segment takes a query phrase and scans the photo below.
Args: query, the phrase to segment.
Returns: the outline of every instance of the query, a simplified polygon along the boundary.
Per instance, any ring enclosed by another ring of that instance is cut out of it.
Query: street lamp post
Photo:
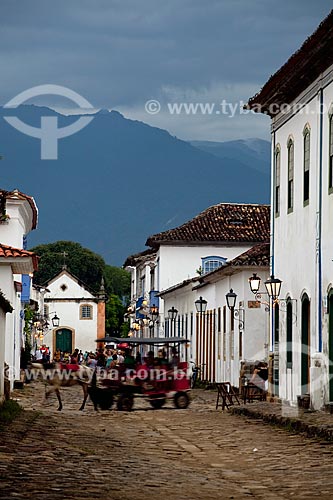
[[[173,306],[168,310],[169,317],[171,322],[171,337],[175,336],[175,322],[178,314],[178,310]]]
[[[60,323],[60,319],[55,312],[52,312],[47,315],[43,315],[39,313],[36,313],[33,318],[31,325],[31,329],[33,328],[34,331],[35,345],[36,348],[39,342],[43,343],[45,335],[49,332],[50,328],[50,324],[48,320],[49,318],[49,314],[56,314],[51,319],[52,325],[54,328],[58,328]]]
[[[244,330],[244,309],[239,309],[235,308],[236,303],[237,295],[233,290],[234,289],[230,289],[230,290],[226,295],[226,297],[227,305],[232,314],[233,318],[239,322],[239,329],[240,331]]]
[[[250,288],[259,302],[266,305],[265,311],[269,313],[272,309],[271,326],[271,332],[269,341],[270,343],[270,348],[273,352],[271,356],[272,361],[272,371],[269,376],[269,387],[273,387],[277,383],[279,370],[279,340],[275,337],[279,324],[279,312],[283,310],[280,306],[282,305],[287,306],[287,300],[283,299],[279,299],[281,289],[282,281],[273,275],[264,282],[266,290],[266,292],[260,292],[261,279],[255,272],[252,277],[249,278],[249,282]],[[268,301],[262,300],[262,295],[268,295]],[[297,304],[297,300],[289,298],[288,301],[295,301]],[[287,312],[286,308],[283,312]],[[297,320],[297,312],[295,315]],[[269,393],[272,391],[269,388]]]
[[[59,327],[60,322],[60,318],[58,317],[56,313],[55,312],[55,316],[51,319],[53,327],[55,328]]]
[[[261,278],[255,273],[249,278],[249,285],[252,292],[255,296],[256,300],[266,305],[266,311],[269,312],[272,303],[273,307],[277,304],[286,301],[279,299],[282,282],[280,279],[276,278],[272,275],[264,282],[266,290],[266,292],[260,292]],[[262,300],[262,295],[268,295],[269,301]]]
[[[150,308],[150,316],[148,325],[150,332],[150,337],[153,337],[155,325],[158,321],[159,314],[159,310],[158,307],[153,304]]]
[[[273,303],[278,301],[281,289],[282,281],[279,279],[274,277],[274,275],[272,275],[269,279],[265,281],[265,286],[268,294]]]
[[[206,312],[207,306],[207,301],[201,295],[195,302],[196,310],[198,314],[197,325],[196,332],[197,330],[196,347],[196,361],[197,365],[199,364],[203,364],[205,358],[204,339],[204,325],[202,320],[203,316]],[[205,374],[202,374],[204,380],[205,378]],[[199,360],[200,357],[200,362]]]
[[[206,312],[207,306],[207,302],[201,295],[200,298],[197,300],[195,302],[196,311],[200,314],[204,314]]]

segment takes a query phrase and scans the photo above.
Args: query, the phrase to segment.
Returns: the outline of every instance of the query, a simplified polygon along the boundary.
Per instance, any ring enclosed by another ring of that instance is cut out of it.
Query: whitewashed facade
[[[126,269],[131,272],[132,278],[132,286],[131,295],[134,303],[139,297],[144,297],[148,302],[153,300],[150,292],[165,290],[185,280],[198,275],[202,263],[202,259],[211,256],[216,256],[221,257],[228,261],[250,248],[250,245],[221,246],[203,245],[198,247],[181,245],[161,245],[156,252],[143,258],[145,259],[140,258],[137,266],[127,266]],[[167,315],[167,310],[163,301],[159,301],[159,309],[160,321],[156,327],[156,331],[160,336],[164,336],[164,320]]]
[[[209,276],[214,280],[209,270],[217,266],[220,270],[238,256],[248,251],[257,243],[269,241],[269,206],[221,203],[208,209],[184,225],[169,231],[148,238],[147,243],[152,248],[126,259],[125,266],[132,274],[132,323],[134,318],[144,318],[140,307],[143,299],[147,301],[148,307],[154,304],[159,307],[159,320],[152,330],[143,319],[138,335],[168,337],[180,335],[188,338],[192,341],[189,350],[183,354],[198,364],[206,364],[204,376],[209,381],[232,379],[233,384],[238,386],[239,364],[238,343],[243,334],[233,333],[232,347],[228,347],[229,352],[234,352],[232,361],[227,365],[221,358],[221,329],[218,338],[215,321],[218,316],[222,314],[225,303],[225,295],[230,289],[232,280],[239,289],[240,298],[244,309],[245,297],[252,295],[247,281],[245,290],[244,285],[245,275],[239,280],[237,271],[234,278],[208,284],[204,276]],[[264,337],[268,331],[261,326],[267,322],[267,314],[260,311],[251,311],[251,316],[255,318],[258,312],[257,327],[260,332],[258,343],[256,334],[252,331],[252,343],[245,348],[246,355],[264,359]],[[194,302],[200,295],[200,291],[196,292],[191,289],[199,283],[204,284],[210,308],[205,317],[210,325],[200,326],[195,311]],[[168,310],[173,306],[180,312],[175,323],[170,320]],[[208,345],[199,331],[215,330],[207,338]],[[228,316],[225,311],[226,319],[225,328],[230,328]],[[227,330],[224,337],[229,339]],[[238,327],[235,321],[232,328]],[[227,353],[224,346],[224,358]],[[218,277],[220,271],[216,271]]]
[[[65,268],[55,277],[46,284],[46,291],[44,297],[44,312],[49,316],[50,330],[44,335],[43,342],[50,349],[52,357],[58,347],[62,351],[66,351],[72,353],[76,347],[82,351],[95,352],[97,346],[96,339],[105,337],[105,308],[104,295],[94,295],[89,289],[67,270]],[[53,329],[51,321],[55,314],[59,317],[60,321],[59,327]]]
[[[318,409],[333,401],[333,206],[333,63],[332,57],[333,19],[332,12],[318,29],[279,71],[266,84],[260,93],[249,101],[249,107],[255,108],[259,106],[272,116],[272,218],[271,263],[272,273],[283,281],[280,297],[289,301],[280,308],[275,307],[272,325],[272,338],[275,354],[275,394],[295,404],[299,395],[310,394],[312,408]],[[272,102],[280,112],[272,112]],[[287,103],[291,109],[282,106]]]
[[[167,334],[185,337],[191,341],[186,354],[188,360],[192,361],[201,368],[201,379],[210,382],[230,381],[233,386],[239,387],[241,365],[245,362],[268,361],[270,328],[269,327],[269,315],[265,310],[265,304],[257,302],[250,289],[248,279],[255,271],[264,280],[268,278],[269,270],[269,259],[268,244],[261,251],[261,263],[257,265],[248,259],[242,265],[240,260],[236,258],[220,269],[201,277],[186,281],[161,293],[165,310],[177,308],[178,314],[174,324],[167,320],[166,330]],[[232,288],[237,295],[237,299],[234,314],[227,308],[226,295]],[[207,308],[204,314],[197,313],[195,303],[201,297],[207,301]]]
[[[26,236],[31,230],[36,228],[38,212],[33,198],[15,190],[11,192],[0,191],[1,204],[0,239],[0,282],[1,291],[12,308],[14,312],[1,315],[1,331],[5,333],[1,341],[0,358],[1,372],[4,364],[8,365],[7,375],[12,389],[15,380],[20,379],[20,366],[21,350],[24,346],[24,305],[22,301],[22,274],[27,278],[24,283],[28,288],[27,292],[29,296],[30,282],[29,275],[37,269],[37,260],[33,253],[24,250]],[[0,398],[3,397],[4,374],[2,373],[0,379]]]

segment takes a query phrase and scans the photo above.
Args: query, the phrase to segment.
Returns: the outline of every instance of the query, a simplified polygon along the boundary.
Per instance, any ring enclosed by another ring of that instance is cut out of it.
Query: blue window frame
[[[216,269],[223,266],[226,263],[227,259],[223,257],[217,256],[208,256],[203,258],[202,259],[202,274],[205,274],[215,270]]]

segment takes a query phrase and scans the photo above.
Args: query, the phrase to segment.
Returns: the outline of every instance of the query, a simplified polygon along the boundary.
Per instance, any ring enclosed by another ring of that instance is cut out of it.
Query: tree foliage
[[[124,318],[125,308],[123,303],[121,299],[117,295],[111,294],[108,299],[106,306],[106,333],[117,336],[121,336],[126,329],[124,325]]]
[[[130,293],[131,281],[131,277],[129,272],[121,268],[113,267],[115,266],[106,265],[104,270],[105,284],[106,290],[108,294],[114,294],[122,298],[129,299]]]
[[[90,250],[81,246],[79,243],[68,241],[59,241],[54,243],[39,245],[30,250],[34,252],[40,257],[39,264],[39,270],[34,275],[34,282],[42,286],[59,273],[65,264],[69,271],[90,288],[93,292],[97,293],[100,288],[102,276],[104,275],[105,263],[103,258]]]
[[[100,289],[102,277],[104,277],[105,283],[105,289],[107,297],[106,308],[106,331],[111,334],[126,335],[128,327],[123,318],[126,311],[126,307],[130,294],[130,274],[123,269],[108,265],[106,265],[102,257],[77,243],[69,241],[59,241],[54,243],[39,245],[30,250],[34,252],[40,257],[39,264],[39,270],[34,275],[34,283],[41,285],[45,284],[56,275],[59,274],[64,266],[75,276],[91,289],[96,294]]]

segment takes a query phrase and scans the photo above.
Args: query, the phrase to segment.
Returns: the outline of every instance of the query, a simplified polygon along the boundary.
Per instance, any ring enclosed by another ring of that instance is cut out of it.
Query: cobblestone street
[[[22,391],[15,391],[15,395],[26,410],[0,437],[0,497],[30,499],[89,499],[138,500],[157,497],[162,500],[229,499],[249,499],[332,498],[333,480],[332,456],[333,448],[331,444],[290,433],[283,429],[276,429],[259,421],[215,410],[215,393],[197,390],[192,392],[193,402],[188,410],[174,410],[170,401],[162,410],[152,410],[147,402],[136,399],[133,412],[128,413],[115,410],[95,413],[90,401],[83,412],[78,411],[83,395],[79,387],[62,390],[64,410],[57,413],[57,401],[53,394],[45,403],[43,383],[32,383]]]

